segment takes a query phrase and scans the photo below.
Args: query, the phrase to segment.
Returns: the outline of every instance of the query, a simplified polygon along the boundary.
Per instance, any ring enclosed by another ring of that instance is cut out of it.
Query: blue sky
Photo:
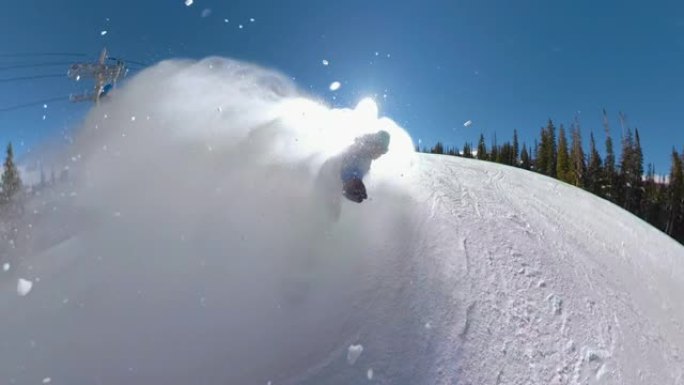
[[[614,138],[619,141],[618,111],[625,111],[630,126],[639,128],[647,162],[654,162],[659,173],[667,173],[671,147],[683,148],[684,136],[681,112],[684,100],[684,2],[590,1],[336,1],[314,0],[288,1],[234,1],[196,0],[190,8],[181,0],[57,1],[48,0],[26,0],[7,3],[0,14],[0,109],[80,91],[87,86],[61,78],[1,82],[14,77],[65,73],[66,66],[47,66],[19,69],[5,69],[16,64],[36,64],[94,59],[105,45],[115,57],[148,63],[174,57],[199,58],[211,55],[227,56],[271,67],[293,77],[301,88],[333,105],[351,106],[366,95],[376,95],[383,114],[399,122],[415,139],[431,145],[437,140],[460,146],[484,133],[489,141],[495,132],[500,143],[518,129],[522,141],[532,142],[548,118],[567,125],[578,114],[586,140],[591,129],[602,143],[601,111],[605,107],[610,114]],[[0,142],[14,141],[22,153],[39,143],[63,140],[64,132],[75,128],[88,107],[63,101],[0,113]],[[86,53],[89,57],[15,57],[19,53]],[[337,93],[327,90],[331,81],[341,81],[342,87]],[[462,126],[466,120],[474,121],[468,129]],[[331,65],[323,66],[321,60],[328,59]]]

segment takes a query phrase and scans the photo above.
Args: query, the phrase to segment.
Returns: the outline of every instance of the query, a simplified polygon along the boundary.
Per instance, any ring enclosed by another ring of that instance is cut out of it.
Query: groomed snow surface
[[[371,115],[371,109],[337,110],[308,105],[280,75],[231,61],[213,58],[198,62],[166,62],[143,72],[91,113],[68,155],[73,178],[30,202],[12,247],[3,246],[2,262],[13,268],[0,273],[0,383],[18,384],[336,384],[684,384],[684,247],[620,208],[573,187],[531,172],[474,160],[406,152],[400,127]],[[364,130],[388,129],[393,137],[390,153],[375,163],[367,180],[370,199],[360,205],[342,200],[339,218],[326,211],[330,197],[320,196],[313,187],[319,164],[359,133],[324,131],[335,138],[321,150],[318,126],[345,128],[350,121],[363,122]],[[23,297],[17,294],[19,279],[33,284]]]

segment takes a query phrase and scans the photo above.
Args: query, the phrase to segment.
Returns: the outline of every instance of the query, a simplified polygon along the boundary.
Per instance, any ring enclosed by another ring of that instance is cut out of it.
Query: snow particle
[[[45,377],[42,381],[43,384],[49,384],[51,382],[51,378],[49,377]]]
[[[4,263],[3,266],[3,271],[5,272],[9,271],[11,266],[10,263]]]
[[[17,287],[17,291],[18,295],[22,296],[26,296],[31,290],[33,285],[33,281],[27,280],[21,278],[18,280]]]
[[[108,32],[107,30],[102,30],[100,33],[101,36],[105,36]]]
[[[255,21],[255,18],[251,18],[248,20],[252,23],[256,22]]]
[[[369,368],[367,371],[367,378],[368,380],[372,380],[374,375],[374,373],[372,368]]]
[[[229,19],[225,18],[224,21],[224,23],[229,23]]]
[[[202,10],[201,15],[202,18],[206,18],[210,16],[212,12],[213,11],[209,8],[206,8]]]
[[[46,120],[46,115],[43,115],[42,118],[42,120]]]
[[[379,56],[379,52],[376,51],[375,54],[375,56]]]
[[[43,108],[46,109],[48,108],[48,105],[47,104],[43,104]]]
[[[350,365],[354,365],[354,364],[363,352],[363,346],[359,344],[357,345],[350,345],[348,349],[347,356],[347,361]]]
[[[325,59],[322,60],[322,64],[323,66],[327,66],[329,65],[329,61]]]
[[[136,119],[136,117],[135,116],[131,116],[131,120],[133,123]]]
[[[335,81],[331,83],[329,87],[330,91],[336,91],[340,89],[341,85],[342,84],[338,81]]]
[[[463,124],[464,128],[465,126],[466,128],[471,126],[473,122],[471,121],[473,120],[468,120]]]
[[[193,0],[185,0],[185,5],[189,7],[190,6],[193,4]]]
[[[238,27],[239,29],[243,29],[245,27],[241,24],[239,24]]]

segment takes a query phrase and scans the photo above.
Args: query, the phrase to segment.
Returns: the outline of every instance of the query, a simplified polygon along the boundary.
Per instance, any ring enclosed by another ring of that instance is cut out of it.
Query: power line
[[[0,54],[0,57],[31,57],[52,56],[62,56],[83,57],[87,54],[79,53],[60,53],[50,52],[48,53],[4,53]]]
[[[29,63],[17,64],[9,66],[0,67],[0,70],[8,70],[28,68],[46,67],[53,66],[68,66],[72,64],[72,62],[47,62],[45,63]]]
[[[0,112],[7,112],[25,108],[48,103],[60,101],[68,101],[69,97],[62,96],[60,97],[55,97],[41,100],[27,103],[8,107],[0,108]]]
[[[0,78],[0,83],[28,80],[44,79],[51,78],[64,78],[67,76],[64,74],[45,74],[47,75],[42,75],[26,76],[10,78]]]

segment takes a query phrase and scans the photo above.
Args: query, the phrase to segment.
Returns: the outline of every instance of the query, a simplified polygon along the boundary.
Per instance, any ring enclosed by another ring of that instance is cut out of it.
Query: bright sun
[[[391,137],[389,152],[374,163],[373,170],[395,173],[408,166],[413,155],[413,144],[409,135],[400,127],[390,119],[379,116],[379,110],[375,101],[368,97],[361,100],[354,109],[332,109],[306,98],[296,98],[286,100],[279,105],[275,113],[284,125],[285,129],[293,131],[298,140],[300,150],[308,154],[318,154],[325,158],[336,155],[343,151],[358,137],[364,134],[377,132],[381,130],[387,131]]]

